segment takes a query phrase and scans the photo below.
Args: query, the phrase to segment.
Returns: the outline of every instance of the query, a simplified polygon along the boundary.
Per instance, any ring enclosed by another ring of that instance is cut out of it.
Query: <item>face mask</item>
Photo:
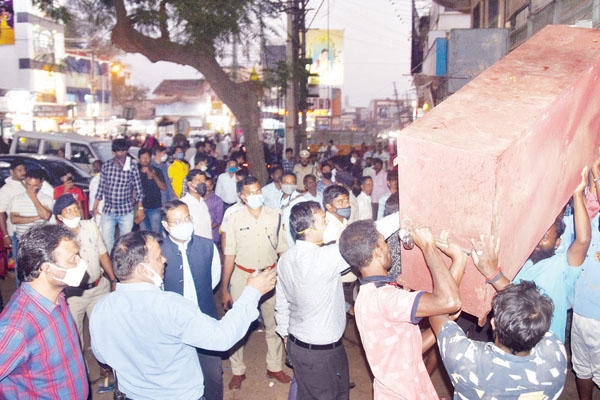
[[[237,168],[235,167],[229,167],[228,170],[228,172],[233,173],[237,172]]]
[[[81,219],[81,217],[76,217],[72,219],[63,218],[62,223],[63,221],[63,224],[72,229],[74,229],[78,227]]]
[[[262,194],[258,194],[256,195],[252,195],[247,197],[247,202],[248,206],[255,210],[256,210],[263,206],[264,202],[264,198]]]
[[[350,161],[353,165],[354,164],[357,162],[357,159],[353,157],[351,157]]]
[[[348,208],[340,208],[336,209],[336,214],[341,217],[347,219],[350,217],[351,213],[351,207],[346,207]]]
[[[177,153],[174,155],[174,159],[175,158],[179,160],[183,160],[184,156],[184,153]]]
[[[174,237],[175,239],[179,240],[186,241],[190,239],[194,231],[194,226],[192,222],[187,222],[176,226],[170,227],[170,235]]]
[[[162,157],[161,155],[160,161],[161,159],[161,162],[163,162],[167,161],[168,157],[167,153],[166,155],[165,153]]]
[[[282,188],[283,193],[290,195],[296,190],[297,186],[298,185],[288,184],[284,184],[283,183]]]
[[[201,165],[200,167],[200,171],[203,171],[204,172],[208,169],[206,165]]]
[[[56,264],[52,264],[54,268],[60,270],[65,271],[65,275],[62,279],[55,277],[55,279],[64,283],[71,287],[75,287],[79,286],[84,275],[87,269],[87,263],[82,259],[80,259],[76,267],[67,269],[60,267]]]
[[[204,182],[197,185],[196,185],[195,189],[197,193],[201,196],[203,196],[205,195],[207,190],[206,183]]]
[[[323,178],[329,180],[331,180],[332,176],[332,172],[325,172],[323,173],[322,174]]]
[[[153,285],[160,288],[162,291],[163,289],[163,280],[158,273],[155,272],[150,266],[143,264],[146,268],[146,270],[150,271],[151,275],[152,276],[147,276],[148,278],[152,280]]]

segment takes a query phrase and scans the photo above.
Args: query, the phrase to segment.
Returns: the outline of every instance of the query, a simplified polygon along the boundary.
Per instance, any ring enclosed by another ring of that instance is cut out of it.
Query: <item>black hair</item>
[[[345,195],[349,196],[349,193],[347,189],[342,186],[336,185],[332,185],[328,187],[327,187],[323,193],[323,203],[324,207],[328,204],[332,204],[332,203],[335,199],[336,198],[341,195]]]
[[[138,153],[138,160],[142,155],[147,154],[151,157],[152,155],[152,150],[149,148],[141,148]]]
[[[28,170],[26,174],[26,179],[37,179],[41,181],[45,179],[45,176],[42,170],[38,169],[34,169],[32,170]]]
[[[304,176],[303,180],[303,184],[306,185],[306,184],[308,180],[308,179],[312,179],[316,181],[317,179],[315,175],[311,174],[308,174]]]
[[[122,151],[126,151],[129,149],[129,145],[126,139],[114,139],[112,142],[112,150],[113,152]]]
[[[326,166],[327,166],[332,169],[332,167],[330,163],[328,162],[322,162],[321,165],[321,169],[322,169]]]
[[[360,184],[363,185],[366,181],[371,180],[373,180],[371,176],[364,176],[360,178]]]
[[[292,152],[293,154],[293,149],[289,147],[287,148],[286,148],[285,152],[288,153],[288,152]]]
[[[201,162],[204,161],[208,162],[208,157],[205,153],[199,152],[197,152],[194,157],[194,165],[196,165]]]
[[[396,170],[392,170],[388,172],[387,177],[387,181],[396,180],[398,180],[398,171]]]
[[[397,194],[392,194],[386,201],[385,203],[384,214],[382,215],[386,216],[394,213],[399,211],[399,198]]]
[[[283,167],[281,165],[277,164],[273,164],[269,172],[272,177],[275,172],[275,171],[280,170],[283,174]]]
[[[238,178],[241,177],[242,179],[242,180],[249,175],[248,170],[247,168],[243,167],[242,167],[238,169],[235,174],[237,179]]]
[[[17,276],[20,281],[30,282],[39,277],[42,264],[56,262],[53,253],[63,240],[69,240],[77,243],[75,234],[69,229],[63,225],[49,224],[42,224],[31,227],[19,240],[17,254]]]
[[[248,175],[239,182],[240,185],[238,186],[239,190],[238,190],[240,193],[243,192],[243,187],[252,185],[256,183],[259,183],[258,179],[253,176],[249,175]]]
[[[131,275],[139,264],[147,260],[148,252],[147,244],[150,237],[158,241],[160,236],[154,232],[146,231],[137,231],[131,232],[120,237],[115,244],[111,253],[111,260],[115,275],[121,280],[125,280],[129,279]]]
[[[206,179],[207,175],[206,172],[196,169],[191,169],[188,173],[186,177],[186,179],[188,183],[192,182],[193,178],[197,175],[201,175],[205,177]]]
[[[64,166],[59,168],[58,168],[56,172],[59,177],[61,178],[69,174],[69,173],[74,174],[74,170],[72,167],[68,166]]]
[[[284,173],[281,178],[283,180],[284,177],[287,176],[292,176],[296,179],[293,180],[297,181],[297,179],[296,174],[295,174],[292,172],[286,172],[288,173]]]
[[[296,204],[292,208],[290,214],[290,231],[295,240],[304,240],[305,236],[305,232],[303,232],[314,225],[314,213],[322,209],[318,203],[314,201],[307,201]]]
[[[188,205],[182,201],[178,199],[174,199],[166,202],[161,209],[161,220],[167,222],[168,222],[167,216],[168,212],[181,206],[185,206],[189,211]]]
[[[383,165],[383,161],[379,158],[372,158],[372,163],[373,165],[378,163],[382,165]]]
[[[339,249],[342,256],[351,267],[356,274],[360,274],[360,269],[368,266],[371,262],[373,258],[373,254],[379,243],[379,235],[375,223],[371,220],[359,220],[347,226],[342,233],[339,240]]]
[[[523,281],[518,284],[511,284],[496,294],[492,302],[497,336],[499,342],[510,349],[513,354],[531,350],[544,336],[551,324],[554,308],[552,300],[546,295],[541,294],[533,281]]]
[[[204,142],[200,141],[197,141],[195,144],[195,148],[198,149],[204,146]]]
[[[166,148],[161,146],[157,146],[152,149],[152,155],[155,156],[155,155],[164,151],[166,151]]]
[[[12,170],[13,170],[19,166],[24,165],[22,166],[26,166],[26,164],[24,160],[22,159],[15,159],[10,162],[10,166],[9,169]]]
[[[554,223],[554,225],[556,233],[556,238],[559,239],[564,233],[566,229],[566,225],[563,219],[561,218],[557,218]]]

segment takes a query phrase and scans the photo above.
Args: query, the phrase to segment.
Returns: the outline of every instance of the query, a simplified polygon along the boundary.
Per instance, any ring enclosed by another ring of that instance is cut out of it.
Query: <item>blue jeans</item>
[[[156,233],[160,233],[161,229],[161,208],[148,208],[144,210],[145,212],[145,218],[140,224],[140,230],[152,231]]]
[[[100,225],[100,232],[108,253],[110,256],[115,240],[115,232],[116,226],[118,223],[120,236],[124,235],[131,232],[134,224],[134,214],[133,211],[124,215],[117,215],[106,213],[102,214]]]

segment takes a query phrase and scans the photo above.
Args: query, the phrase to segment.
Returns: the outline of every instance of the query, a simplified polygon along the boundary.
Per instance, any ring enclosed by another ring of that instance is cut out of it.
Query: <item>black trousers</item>
[[[294,375],[298,385],[297,400],[349,400],[349,368],[347,356],[343,344],[335,349],[327,350],[312,350],[306,349],[297,345],[288,339],[287,344],[287,352],[293,364]]]
[[[214,353],[198,349],[200,350],[197,351],[204,380],[204,398],[207,400],[223,400],[222,358]]]

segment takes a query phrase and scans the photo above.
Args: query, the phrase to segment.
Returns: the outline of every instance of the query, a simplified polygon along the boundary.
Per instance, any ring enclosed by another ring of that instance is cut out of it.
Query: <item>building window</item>
[[[480,16],[481,10],[481,3],[478,3],[473,9],[473,29],[477,29],[481,28],[481,20]]]
[[[37,154],[39,145],[39,139],[20,137],[18,141],[16,149],[16,153],[22,153]]]
[[[491,28],[496,28],[498,25],[498,0],[488,0],[488,24],[487,26]]]

